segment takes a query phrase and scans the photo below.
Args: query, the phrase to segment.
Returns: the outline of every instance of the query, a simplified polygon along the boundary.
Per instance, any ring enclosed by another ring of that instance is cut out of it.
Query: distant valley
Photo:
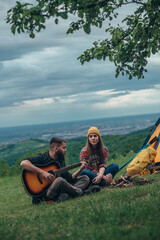
[[[41,125],[22,126],[16,127],[0,128],[0,145],[11,144],[19,142],[23,140],[38,139],[48,141],[54,136],[63,137],[61,138],[70,139],[80,137],[86,137],[88,130],[90,126],[96,126],[99,128],[101,135],[122,135],[141,130],[152,126],[157,120],[160,114],[149,114],[147,115],[139,115],[133,116],[119,117],[99,119],[87,120],[71,122],[56,123],[40,124]]]

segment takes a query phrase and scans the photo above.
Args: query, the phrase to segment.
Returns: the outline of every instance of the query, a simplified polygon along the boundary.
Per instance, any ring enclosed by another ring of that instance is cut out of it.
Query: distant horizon
[[[110,117],[103,117],[86,119],[82,119],[70,121],[70,120],[55,122],[49,122],[41,123],[37,123],[25,125],[18,125],[10,126],[0,127],[0,129],[11,128],[23,127],[27,127],[43,125],[53,124],[74,123],[86,121],[92,121],[96,120],[94,121],[98,120],[107,119],[124,118],[128,117],[141,116],[156,115],[156,114],[160,116],[160,113],[154,112],[156,113],[149,113],[129,115],[112,116]],[[156,122],[156,119],[155,120]]]
[[[89,128],[92,126],[97,126],[102,136],[103,135],[121,135],[127,134],[131,132],[138,131],[146,128],[151,127],[156,123],[159,118],[160,113],[155,113],[153,114],[141,114],[115,117],[101,118],[85,120],[71,121],[53,123],[48,123],[32,125],[19,126],[0,128],[0,145],[10,144],[24,140],[29,139],[41,139],[48,140],[53,137],[60,137],[66,139],[74,138],[77,137],[86,136]]]

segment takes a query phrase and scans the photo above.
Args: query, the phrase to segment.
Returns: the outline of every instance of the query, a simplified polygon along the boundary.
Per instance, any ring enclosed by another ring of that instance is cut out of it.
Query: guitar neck
[[[67,171],[80,166],[82,163],[75,163],[77,164],[70,165],[66,167],[59,169],[53,172],[56,174],[60,174]]]

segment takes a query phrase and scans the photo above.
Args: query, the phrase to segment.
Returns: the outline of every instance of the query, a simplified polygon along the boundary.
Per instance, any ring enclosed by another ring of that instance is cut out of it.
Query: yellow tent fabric
[[[155,137],[159,138],[158,139],[158,141],[156,141],[149,146],[153,148],[157,151],[157,154],[155,160],[155,165],[154,170],[156,171],[160,171],[160,118],[159,118],[151,130],[151,132],[146,139],[143,144],[142,148],[148,143]]]
[[[136,155],[136,156],[128,166],[127,168],[127,172],[128,176],[141,175],[143,176],[151,174],[151,173],[147,168],[149,164],[152,164],[153,167],[155,164],[155,158],[157,154],[156,150],[155,149],[151,147],[147,147],[146,149],[141,150],[139,154]]]

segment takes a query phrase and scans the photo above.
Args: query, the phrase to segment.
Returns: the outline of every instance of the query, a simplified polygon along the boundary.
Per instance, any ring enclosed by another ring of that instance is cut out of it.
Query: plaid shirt
[[[98,173],[100,168],[103,167],[105,167],[106,169],[107,165],[108,157],[109,153],[108,152],[108,148],[104,147],[104,160],[102,164],[100,164],[100,156],[96,153],[90,156],[89,155],[87,148],[88,147],[85,147],[81,150],[80,155],[80,161],[83,162],[81,161],[86,161],[88,162],[88,166],[86,168],[91,171],[97,174]]]

